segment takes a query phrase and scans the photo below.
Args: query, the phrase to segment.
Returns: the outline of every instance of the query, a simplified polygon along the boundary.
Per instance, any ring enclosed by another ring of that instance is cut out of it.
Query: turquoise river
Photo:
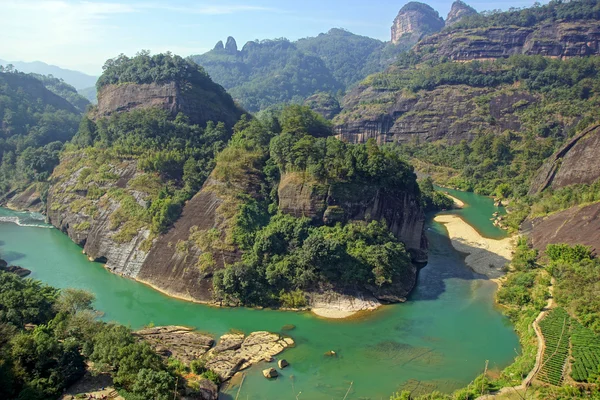
[[[520,350],[517,336],[508,322],[494,306],[495,284],[476,275],[464,264],[462,256],[453,249],[444,227],[428,219],[427,234],[430,244],[430,262],[420,273],[418,286],[407,303],[389,306],[356,319],[337,321],[320,319],[309,313],[301,313],[246,309],[219,309],[172,299],[139,283],[111,274],[100,265],[88,261],[78,246],[58,230],[45,227],[29,215],[0,208],[0,257],[33,271],[32,277],[57,287],[73,287],[89,290],[96,295],[95,307],[103,312],[105,320],[119,322],[135,329],[151,323],[158,325],[187,325],[218,336],[233,329],[248,333],[260,330],[280,332],[284,325],[293,324],[297,328],[286,333],[296,339],[296,347],[285,351],[284,356],[291,364],[277,380],[267,381],[261,375],[261,365],[248,370],[238,399],[388,399],[392,393],[402,388],[424,391],[438,390],[449,392],[467,384],[484,369],[487,359],[491,369],[498,370],[508,365]],[[472,194],[450,191],[470,206],[456,212],[487,237],[502,237],[502,232],[491,225],[489,218],[495,209],[490,199]],[[224,399],[232,399],[237,395],[238,387],[232,383],[220,397]],[[334,358],[323,355],[333,349],[339,356]]]

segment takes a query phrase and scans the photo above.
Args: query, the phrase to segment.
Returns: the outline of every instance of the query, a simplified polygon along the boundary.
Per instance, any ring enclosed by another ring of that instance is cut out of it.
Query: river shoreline
[[[484,237],[472,226],[463,220],[460,216],[452,214],[443,214],[435,217],[434,221],[443,224],[448,232],[448,235],[455,250],[466,255],[465,262],[471,269],[480,274],[484,275],[498,283],[497,279],[505,275],[505,267],[509,264],[512,259],[513,239],[509,237],[502,239],[493,239]]]

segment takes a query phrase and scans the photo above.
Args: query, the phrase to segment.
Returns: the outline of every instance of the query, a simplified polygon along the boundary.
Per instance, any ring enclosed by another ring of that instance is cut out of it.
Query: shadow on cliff
[[[409,297],[409,301],[430,300],[437,300],[447,289],[446,284],[446,280],[451,279],[472,280],[481,279],[489,279],[487,276],[476,273],[464,263],[465,254],[459,252],[454,249],[448,236],[434,226],[432,221],[429,217],[426,227],[426,233],[429,243],[429,261],[427,265],[419,271],[418,282],[416,287]],[[497,268],[503,267],[498,264]],[[482,252],[478,248],[477,252]]]

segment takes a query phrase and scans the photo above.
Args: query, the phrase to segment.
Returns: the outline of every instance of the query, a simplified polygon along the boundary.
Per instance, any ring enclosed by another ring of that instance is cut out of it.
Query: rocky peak
[[[393,44],[398,44],[403,36],[408,34],[416,36],[417,41],[422,36],[440,31],[445,26],[443,18],[440,17],[438,12],[428,5],[423,3],[415,2],[409,2],[401,9],[393,24],[391,31],[391,40]]]
[[[469,16],[477,14],[477,11],[472,7],[460,0],[456,0],[453,4],[449,13],[446,20],[446,27],[452,26],[458,22],[462,19]]]
[[[224,46],[223,41],[219,40],[213,49],[215,51],[222,51],[224,50]]]
[[[229,36],[226,43],[225,48],[226,51],[230,53],[237,53],[238,49],[236,41],[233,37]]]

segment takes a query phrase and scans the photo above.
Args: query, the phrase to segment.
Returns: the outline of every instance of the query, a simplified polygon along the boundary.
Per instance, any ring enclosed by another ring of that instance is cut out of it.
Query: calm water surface
[[[493,306],[494,284],[475,275],[464,264],[461,256],[453,250],[443,226],[430,221],[426,233],[430,241],[430,263],[420,273],[418,286],[407,303],[385,307],[381,310],[355,320],[343,321],[322,320],[307,313],[299,313],[244,309],[218,309],[171,299],[143,285],[107,272],[101,265],[89,262],[78,247],[66,236],[54,229],[17,225],[15,217],[24,225],[40,225],[27,215],[0,210],[0,256],[12,263],[31,269],[32,277],[61,288],[74,287],[88,290],[96,294],[96,308],[104,312],[104,319],[128,325],[135,329],[150,323],[158,325],[188,325],[218,336],[233,329],[248,332],[260,330],[279,332],[284,325],[292,324],[297,327],[288,333],[296,340],[297,347],[286,350],[283,356],[291,363],[278,380],[268,381],[261,376],[261,366],[248,370],[238,399],[343,399],[349,390],[347,399],[388,399],[391,393],[403,387],[409,389],[450,391],[467,384],[484,369],[486,360],[490,360],[490,368],[502,368],[510,363],[519,349],[518,339],[508,322]],[[451,193],[472,205],[458,212],[486,236],[500,236],[488,220],[494,210],[491,199],[455,191]],[[238,388],[233,384],[221,398],[235,399]],[[324,352],[335,350],[338,358],[325,357]]]

